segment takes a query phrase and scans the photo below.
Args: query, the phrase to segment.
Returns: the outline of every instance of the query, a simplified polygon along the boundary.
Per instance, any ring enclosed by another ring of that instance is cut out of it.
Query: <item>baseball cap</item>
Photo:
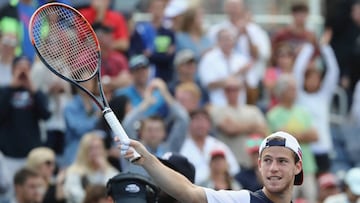
[[[174,65],[177,66],[178,66],[190,61],[194,61],[195,60],[195,56],[193,52],[194,51],[192,51],[188,49],[183,49],[185,50],[180,50],[176,55],[174,61]]]
[[[170,0],[170,1],[167,5],[164,12],[165,17],[169,18],[173,18],[179,15],[184,13],[188,8],[188,2],[184,0]]]
[[[211,159],[215,158],[216,157],[221,157],[225,158],[225,152],[221,149],[214,149],[216,150],[212,150],[210,153]]]
[[[246,140],[245,145],[246,147],[246,151],[250,154],[254,153],[259,151],[260,146],[263,140],[263,137],[257,134],[251,134]]]
[[[325,174],[321,174],[318,178],[318,182],[320,190],[321,189],[330,188],[328,187],[336,186],[338,185],[338,181],[336,176],[334,174],[330,173],[323,173]]]
[[[129,66],[130,70],[133,70],[144,67],[148,67],[149,65],[149,61],[147,57],[143,55],[138,55],[131,57],[129,62]]]
[[[158,158],[163,164],[176,171],[183,175],[190,181],[193,183],[194,183],[195,177],[195,168],[193,164],[185,157],[179,154],[171,152],[167,152],[160,158]]]
[[[132,202],[141,203],[147,203],[150,195],[155,199],[159,191],[158,187],[148,178],[139,174],[131,173],[121,173],[114,176],[108,181],[106,186],[108,195],[112,197],[115,203],[134,203]]]
[[[344,180],[346,184],[347,184],[353,194],[354,193],[356,195],[360,195],[360,168],[358,167],[354,167],[356,168],[352,168],[346,173],[345,178]]]
[[[288,148],[294,152],[301,161],[302,159],[302,153],[301,148],[298,142],[295,137],[294,137],[288,133],[282,131],[278,131],[270,135],[263,140],[260,146],[259,151],[259,155],[261,155],[262,151],[266,148],[273,146],[282,146]],[[294,185],[301,185],[303,181],[303,170],[301,170],[301,172],[295,176]],[[278,138],[280,139],[275,139]]]

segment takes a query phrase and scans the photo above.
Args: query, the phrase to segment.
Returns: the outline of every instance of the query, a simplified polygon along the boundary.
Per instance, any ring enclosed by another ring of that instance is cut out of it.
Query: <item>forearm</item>
[[[294,137],[296,137],[300,143],[308,143],[317,141],[318,137],[318,135],[316,129],[311,129],[304,132],[300,133],[293,133]]]
[[[113,46],[114,49],[119,51],[123,51],[124,52],[128,50],[129,46],[129,40],[125,39],[117,39],[119,40],[114,41]]]

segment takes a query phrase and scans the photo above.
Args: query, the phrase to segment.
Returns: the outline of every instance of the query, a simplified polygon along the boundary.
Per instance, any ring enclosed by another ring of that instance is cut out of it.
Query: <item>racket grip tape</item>
[[[114,133],[115,136],[119,136],[120,138],[120,142],[123,143],[129,143],[130,141],[130,140],[114,113],[111,109],[106,109],[102,112],[104,113],[104,117],[107,122]],[[132,163],[142,157],[141,156],[136,150],[131,147],[130,150],[133,150],[134,155],[130,160]]]

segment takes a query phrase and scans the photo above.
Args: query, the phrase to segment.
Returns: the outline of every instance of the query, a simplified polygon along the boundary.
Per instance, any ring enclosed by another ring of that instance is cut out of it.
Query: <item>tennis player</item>
[[[139,142],[131,140],[130,144],[121,144],[119,146],[124,157],[130,159],[133,155],[132,150],[128,150],[131,145],[142,157],[134,163],[142,166],[148,172],[155,182],[161,189],[181,202],[198,203],[287,203],[292,202],[292,192],[294,185],[301,185],[303,180],[302,159],[302,154],[300,146],[297,140],[291,135],[285,132],[280,131],[270,135],[263,140],[259,149],[259,156],[258,165],[264,185],[263,189],[253,192],[246,190],[233,191],[231,190],[224,190],[216,191],[212,189],[201,187],[193,184],[186,178],[180,174],[162,164],[157,158],[147,151],[145,147]]]

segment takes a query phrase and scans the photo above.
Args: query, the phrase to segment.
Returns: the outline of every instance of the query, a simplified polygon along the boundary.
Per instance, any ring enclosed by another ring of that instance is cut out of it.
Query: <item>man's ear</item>
[[[302,162],[300,159],[296,164],[295,162],[296,169],[295,174],[297,175],[301,172],[302,168]]]
[[[260,170],[261,166],[261,159],[259,155],[258,162],[258,167]]]

